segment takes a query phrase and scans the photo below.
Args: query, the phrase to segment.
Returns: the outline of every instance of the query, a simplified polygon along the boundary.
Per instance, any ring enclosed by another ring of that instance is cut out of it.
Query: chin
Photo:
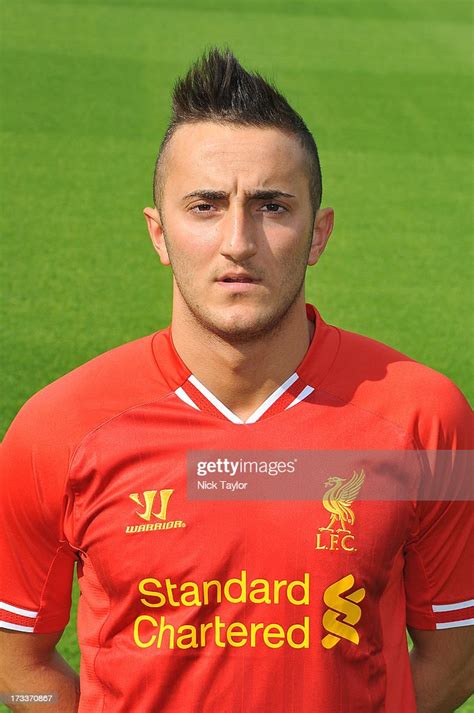
[[[188,311],[201,326],[208,332],[226,341],[236,343],[244,343],[264,337],[279,330],[282,326],[301,293],[301,289],[299,289],[280,297],[278,301],[267,300],[253,301],[248,300],[244,303],[225,304],[219,303],[210,304],[205,300],[188,299],[184,298]]]
[[[278,326],[280,319],[275,319],[275,315],[263,314],[259,314],[234,315],[230,316],[226,319],[222,319],[222,315],[218,315],[213,319],[212,317],[203,321],[208,330],[227,341],[244,343],[255,339],[271,332]]]

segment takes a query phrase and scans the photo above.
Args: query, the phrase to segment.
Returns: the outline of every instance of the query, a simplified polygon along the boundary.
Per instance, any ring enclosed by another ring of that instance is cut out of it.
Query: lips
[[[219,278],[218,279],[219,282],[230,283],[252,283],[259,282],[259,280],[248,273],[244,273],[227,273]]]

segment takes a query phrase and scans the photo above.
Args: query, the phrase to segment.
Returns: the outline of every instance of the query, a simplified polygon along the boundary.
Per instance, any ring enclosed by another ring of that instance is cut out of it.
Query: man
[[[207,713],[289,711],[325,713],[451,711],[468,696],[472,649],[468,623],[472,623],[472,582],[465,475],[459,456],[468,449],[471,412],[459,390],[446,378],[380,343],[327,325],[314,307],[304,305],[305,268],[318,262],[333,228],[333,210],[321,207],[321,176],[315,143],[304,123],[280,94],[257,75],[247,73],[230,53],[212,50],[175,87],[172,119],[157,160],[154,182],[155,207],[144,210],[149,232],[162,263],[173,267],[174,293],[172,327],[103,354],[40,391],[22,409],[4,439],[2,485],[2,690],[58,694],[60,711],[203,711]],[[362,498],[362,490],[387,481],[389,487],[406,471],[382,468],[382,461],[356,470],[357,453],[410,454],[454,495],[451,499]],[[80,684],[55,649],[69,616],[72,571],[76,561],[81,593],[77,626],[82,657]],[[232,480],[233,469],[244,468],[249,452],[262,471],[251,479]],[[299,497],[291,497],[291,488],[298,488],[298,459],[309,456],[313,466],[304,472]],[[343,472],[324,467],[317,454],[347,458]],[[278,478],[296,473],[286,500],[277,494]],[[405,633],[407,624],[415,645],[409,661]],[[271,467],[276,490],[265,490]],[[249,491],[235,497],[235,486]]]

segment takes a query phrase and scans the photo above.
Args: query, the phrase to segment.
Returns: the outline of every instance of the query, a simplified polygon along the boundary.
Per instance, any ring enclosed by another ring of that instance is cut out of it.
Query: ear
[[[308,259],[308,265],[313,265],[317,263],[325,248],[333,229],[334,223],[334,210],[331,208],[325,208],[317,211],[314,222],[313,231],[313,238]]]
[[[168,266],[170,265],[170,261],[166,244],[164,238],[164,230],[162,221],[157,208],[147,208],[144,209],[144,214],[147,224],[148,231],[154,247],[160,258],[161,264]]]

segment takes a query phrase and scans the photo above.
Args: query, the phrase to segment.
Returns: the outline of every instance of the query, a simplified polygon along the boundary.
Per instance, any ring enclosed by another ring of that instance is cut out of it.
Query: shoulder
[[[406,431],[411,431],[415,440],[425,448],[447,447],[454,437],[453,433],[462,431],[464,443],[472,426],[472,411],[466,399],[456,384],[443,374],[419,362],[388,345],[363,335],[338,328],[340,341],[336,358],[331,369],[321,387],[344,401],[349,401],[356,407],[367,409],[380,416],[395,423]]]
[[[116,347],[90,360],[57,379],[33,395],[22,407],[14,420],[10,429],[20,430],[37,440],[42,436],[48,439],[74,441],[99,424],[126,409],[147,401],[152,401],[166,394],[170,390],[163,380],[155,362],[152,345],[155,333]]]

